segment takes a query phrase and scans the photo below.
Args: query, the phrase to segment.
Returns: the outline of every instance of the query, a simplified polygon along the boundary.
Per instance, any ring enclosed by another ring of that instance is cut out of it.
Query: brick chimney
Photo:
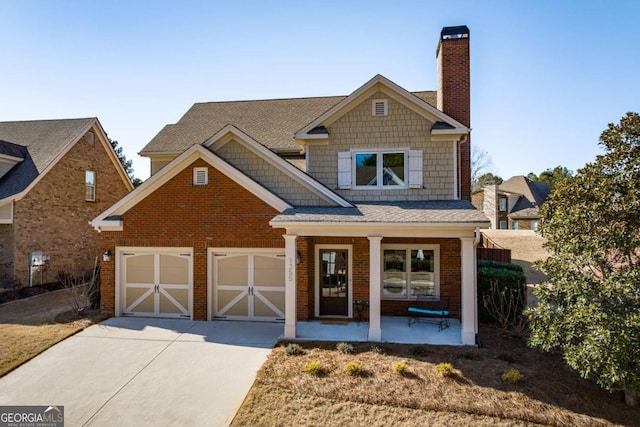
[[[470,61],[469,30],[467,26],[456,26],[454,27],[446,27],[442,29],[436,53],[438,86],[437,97],[437,108],[467,127],[471,128],[470,115]],[[458,180],[460,187],[460,199],[471,201],[471,141],[469,135],[466,141],[459,145],[458,156]]]

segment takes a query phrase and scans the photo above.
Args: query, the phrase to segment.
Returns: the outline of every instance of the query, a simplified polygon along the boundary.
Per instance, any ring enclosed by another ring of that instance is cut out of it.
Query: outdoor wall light
[[[107,262],[111,261],[111,253],[109,249],[107,249],[103,254],[103,261],[106,262]]]
[[[296,264],[301,264],[301,255],[300,251],[297,251],[296,254]]]

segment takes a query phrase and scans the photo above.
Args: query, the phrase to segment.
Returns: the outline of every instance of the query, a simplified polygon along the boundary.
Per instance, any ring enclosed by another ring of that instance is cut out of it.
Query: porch
[[[411,344],[445,345],[456,346],[463,345],[461,341],[461,322],[456,319],[450,319],[450,327],[440,331],[437,324],[419,322],[408,326],[408,318],[401,316],[380,316],[382,341],[390,343]],[[335,341],[340,342],[344,341],[361,342],[369,341],[369,323],[352,321],[343,323],[318,321],[297,321],[296,326],[296,340],[313,341]]]

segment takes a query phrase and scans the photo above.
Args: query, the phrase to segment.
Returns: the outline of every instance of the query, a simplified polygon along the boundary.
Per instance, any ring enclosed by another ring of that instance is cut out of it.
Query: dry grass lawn
[[[335,343],[301,343],[305,350],[303,355],[287,356],[283,344],[275,348],[259,373],[253,387],[233,422],[232,426],[390,426],[441,425],[517,426],[522,425],[581,426],[604,425],[638,425],[640,410],[626,407],[618,394],[611,394],[584,380],[564,367],[558,357],[542,354],[526,347],[522,341],[502,336],[494,327],[483,327],[485,348],[421,346],[381,344],[375,349],[371,343],[354,344],[355,354],[344,354],[335,349]],[[515,385],[501,381],[500,375],[511,367],[523,373],[523,381]],[[344,373],[344,366],[356,358],[364,367],[364,375],[353,377]],[[455,376],[447,378],[438,377],[434,366],[441,362],[453,363]],[[324,376],[316,376],[303,372],[304,365],[313,360],[319,361],[325,370]],[[404,376],[393,371],[391,364],[403,360],[410,368]]]
[[[0,306],[0,368],[0,376],[4,375],[64,339],[105,318],[97,311],[90,311],[79,317],[68,311],[64,293],[59,291],[23,300],[4,304]]]

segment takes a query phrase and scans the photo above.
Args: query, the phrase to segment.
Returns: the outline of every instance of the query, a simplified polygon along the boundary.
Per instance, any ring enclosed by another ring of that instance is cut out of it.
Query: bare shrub
[[[484,306],[502,329],[510,331],[513,335],[525,338],[527,331],[527,323],[526,318],[521,311],[526,307],[526,289],[524,290],[517,288],[500,287],[497,281],[491,281],[489,292],[483,296],[483,302]]]
[[[95,308],[97,300],[99,304],[100,280],[99,274],[100,272],[100,265],[96,256],[93,270],[85,275],[75,276],[64,271],[58,271],[57,278],[63,287],[68,292],[70,305],[73,311],[78,314],[82,314],[87,308]]]

